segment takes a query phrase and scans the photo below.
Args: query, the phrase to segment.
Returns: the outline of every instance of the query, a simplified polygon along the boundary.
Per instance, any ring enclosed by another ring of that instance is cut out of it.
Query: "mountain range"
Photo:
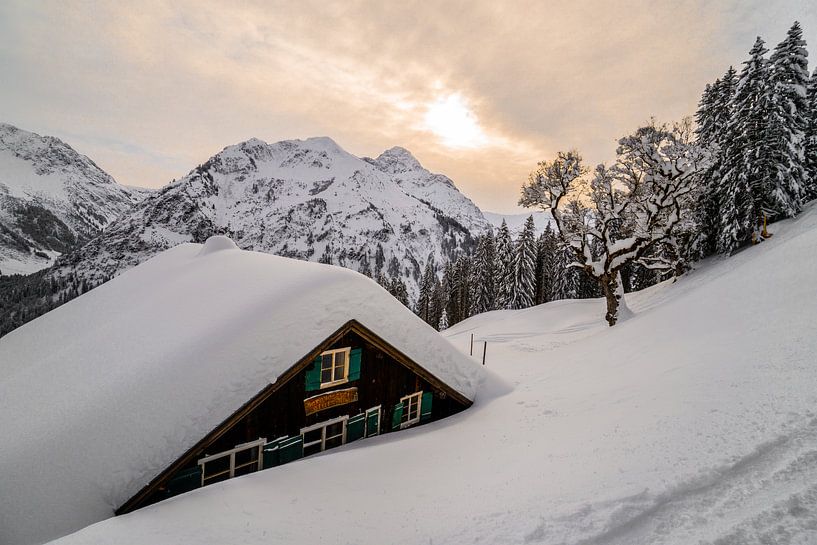
[[[413,299],[424,269],[429,260],[441,265],[473,246],[476,238],[492,227],[479,208],[444,175],[429,172],[405,148],[393,147],[375,158],[353,156],[328,137],[267,143],[255,138],[227,147],[182,177],[158,190],[140,190],[122,186],[90,160],[56,138],[40,136],[8,125],[0,125],[0,271],[4,275],[40,271],[20,282],[0,281],[0,300],[10,313],[26,314],[10,320],[18,324],[117,275],[168,248],[184,242],[202,242],[215,233],[228,235],[242,248],[302,259],[336,264],[371,275],[402,279]]]

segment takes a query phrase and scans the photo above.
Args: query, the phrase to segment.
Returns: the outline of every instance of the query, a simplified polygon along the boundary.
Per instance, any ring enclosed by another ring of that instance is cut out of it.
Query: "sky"
[[[124,184],[157,188],[185,174],[227,146],[254,137],[270,142],[327,135],[352,154],[372,157],[397,144],[410,150],[427,169],[445,174],[483,210],[515,214],[520,188],[538,161],[552,158],[558,150],[578,149],[589,165],[614,159],[616,140],[649,120],[672,121],[693,114],[704,85],[716,79],[732,64],[739,67],[758,34],[773,48],[795,19],[801,21],[814,65],[817,52],[817,1],[726,1],[656,0],[644,1],[393,1],[323,0],[223,2],[196,0],[117,2],[0,0],[0,120],[25,129],[62,138]]]

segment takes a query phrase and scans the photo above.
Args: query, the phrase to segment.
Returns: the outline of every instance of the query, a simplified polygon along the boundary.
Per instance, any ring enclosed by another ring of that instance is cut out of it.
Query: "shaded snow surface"
[[[332,452],[202,489],[134,513],[102,522],[61,540],[59,544],[300,543],[423,544],[433,543],[642,544],[743,544],[817,542],[817,304],[817,215],[812,207],[797,220],[774,225],[775,237],[726,260],[710,261],[675,284],[663,284],[627,297],[636,316],[610,330],[603,325],[601,300],[557,302],[525,310],[493,312],[475,317],[448,330],[447,337],[466,353],[470,333],[488,341],[488,376],[473,408],[449,419],[407,431],[357,442]]]

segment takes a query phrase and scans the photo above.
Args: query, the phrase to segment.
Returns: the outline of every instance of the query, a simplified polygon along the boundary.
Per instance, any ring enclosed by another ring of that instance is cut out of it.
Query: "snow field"
[[[674,284],[665,283],[627,296],[635,316],[610,330],[603,324],[603,301],[563,301],[519,311],[491,312],[459,323],[445,333],[466,354],[471,332],[477,337],[474,360],[481,356],[481,340],[488,339],[487,376],[472,409],[443,421],[400,433],[362,441],[316,457],[203,489],[122,517],[107,520],[58,541],[62,545],[78,543],[381,543],[710,544],[812,543],[817,542],[817,369],[814,365],[817,286],[811,281],[817,274],[817,212],[812,208],[797,220],[775,225],[775,238],[728,259],[712,260]]]

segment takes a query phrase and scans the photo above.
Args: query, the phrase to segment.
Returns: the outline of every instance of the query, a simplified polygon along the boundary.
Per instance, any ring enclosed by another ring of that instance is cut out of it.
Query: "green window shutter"
[[[364,434],[365,422],[365,414],[361,413],[352,417],[347,421],[346,432],[346,441],[349,442],[362,438]]]
[[[299,459],[303,457],[303,436],[299,435],[282,441],[279,446],[279,463],[284,464]]]
[[[358,380],[360,376],[362,349],[360,348],[355,348],[350,351],[348,380],[351,381]]]
[[[367,418],[366,425],[366,437],[374,436],[379,434],[379,411],[374,411],[369,413]]]
[[[395,430],[400,428],[402,418],[403,410],[403,402],[401,401],[394,406],[392,416],[392,429]]]
[[[262,451],[263,453],[263,465],[264,469],[274,467],[280,465],[280,444],[287,439],[287,437],[283,437],[265,444]]]
[[[307,369],[306,374],[306,383],[305,390],[310,391],[319,390],[321,383],[321,365],[322,359],[319,354],[314,361],[313,366]]]
[[[174,496],[201,487],[201,466],[197,465],[196,467],[184,470],[178,473],[168,482],[167,489],[168,496]]]
[[[420,421],[425,422],[431,418],[432,407],[433,393],[431,392],[423,392],[421,402]]]

